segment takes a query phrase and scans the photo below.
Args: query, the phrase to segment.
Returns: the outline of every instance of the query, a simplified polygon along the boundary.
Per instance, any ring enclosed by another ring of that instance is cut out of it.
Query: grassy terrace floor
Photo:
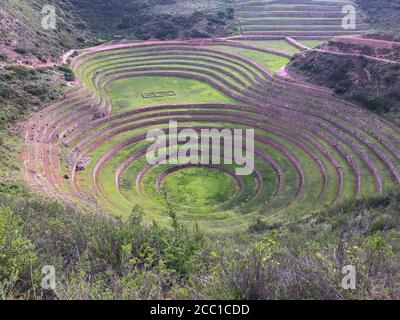
[[[177,77],[165,77],[149,76],[151,77],[131,78],[122,79],[111,83],[107,90],[113,105],[113,113],[116,114],[133,109],[151,105],[166,104],[179,104],[202,103],[235,103],[235,101],[214,88],[210,85],[203,82],[190,79],[184,79]],[[171,91],[171,96],[143,98],[143,94],[157,92],[166,92]]]
[[[137,206],[143,208],[146,219],[153,219],[164,225],[168,220],[165,211],[168,203],[173,206],[181,218],[188,223],[195,222],[210,232],[232,232],[245,230],[258,220],[270,223],[302,219],[346,199],[364,196],[389,189],[400,182],[400,169],[399,130],[386,121],[346,103],[325,90],[307,85],[288,82],[271,75],[286,64],[297,49],[284,41],[215,41],[169,42],[149,42],[92,48],[81,53],[71,65],[81,83],[65,94],[65,99],[34,116],[27,125],[25,153],[26,174],[31,184],[43,193],[92,211],[109,212],[126,219]],[[198,133],[202,129],[255,129],[255,169],[249,176],[236,176],[237,165],[226,164],[203,166],[190,165],[183,167],[172,164],[149,164],[144,155],[151,142],[146,141],[146,133],[151,129],[160,128],[167,131],[170,119],[177,121],[181,127],[192,128]]]
[[[254,40],[243,40],[240,42],[247,44],[265,48],[270,48],[278,50],[289,54],[292,55],[299,52],[299,49],[290,44],[284,40],[258,40],[260,41]]]

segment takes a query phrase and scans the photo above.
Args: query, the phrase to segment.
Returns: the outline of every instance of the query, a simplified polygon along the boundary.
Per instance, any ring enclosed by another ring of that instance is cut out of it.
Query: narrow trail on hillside
[[[364,38],[359,35],[348,35],[346,36],[340,36],[333,39],[333,41],[338,40],[342,42],[347,42],[355,44],[359,44],[368,46],[373,47],[387,48],[391,49],[395,46],[400,46],[400,42],[396,41],[385,40],[369,38]]]
[[[362,58],[375,61],[387,63],[396,64],[400,64],[400,61],[396,61],[387,59],[370,56],[361,54],[348,53],[331,51],[327,50],[319,49],[311,49],[309,50],[316,52],[320,52],[335,55],[341,56],[358,58]]]

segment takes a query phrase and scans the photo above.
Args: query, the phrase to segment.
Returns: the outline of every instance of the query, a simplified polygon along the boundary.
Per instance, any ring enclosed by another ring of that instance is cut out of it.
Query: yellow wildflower
[[[218,252],[214,251],[211,251],[211,256],[215,258],[218,257]]]

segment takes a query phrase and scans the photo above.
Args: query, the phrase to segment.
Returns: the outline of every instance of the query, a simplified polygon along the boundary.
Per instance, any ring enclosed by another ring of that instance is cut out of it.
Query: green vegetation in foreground
[[[281,68],[286,65],[290,60],[287,58],[272,54],[270,54],[260,51],[248,49],[238,48],[230,46],[214,46],[215,49],[238,55],[248,58],[259,64],[261,66],[267,69],[270,73],[274,73]]]
[[[0,298],[5,299],[232,299],[398,299],[398,284],[400,280],[400,191],[356,201],[347,202],[315,216],[310,220],[284,225],[271,225],[258,223],[240,235],[206,235],[197,228],[189,228],[180,222],[171,208],[165,208],[170,220],[170,228],[161,228],[155,223],[143,222],[141,208],[135,207],[130,220],[124,223],[117,219],[79,212],[52,202],[37,199],[28,193],[16,193],[7,189],[8,196],[2,195],[3,187],[0,193]],[[44,291],[41,287],[41,270],[44,265],[53,265],[58,273],[56,291]],[[341,267],[348,264],[355,265],[357,272],[357,290],[343,290],[341,286],[342,278]],[[255,273],[258,281],[253,282]]]
[[[225,202],[235,195],[236,188],[237,190],[235,179],[230,175],[217,169],[205,168],[186,168],[172,174],[166,178],[162,186],[166,194],[169,201],[175,205],[191,207],[217,205]]]
[[[204,103],[235,103],[235,101],[206,83],[197,80],[174,77],[165,77],[145,76],[147,77],[128,78],[112,82],[108,88],[108,92],[113,105],[113,111],[115,114],[132,109],[154,105],[177,104]],[[142,94],[157,92],[165,92],[172,91],[177,95],[158,98],[143,98]]]

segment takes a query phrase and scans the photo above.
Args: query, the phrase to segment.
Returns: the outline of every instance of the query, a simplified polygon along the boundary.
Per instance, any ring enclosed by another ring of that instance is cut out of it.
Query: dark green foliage
[[[74,7],[69,1],[57,0],[18,1],[8,0],[2,0],[2,8],[7,19],[6,21],[18,21],[17,24],[4,25],[5,31],[0,27],[0,39],[4,32],[5,43],[18,54],[25,57],[34,57],[43,62],[53,59],[58,59],[62,53],[71,49],[81,47],[90,43],[89,38],[92,34],[84,20],[78,16]],[[44,16],[41,12],[44,5],[51,5],[55,6],[56,12],[56,30],[46,30],[42,28],[41,20]],[[7,30],[12,30],[12,42],[10,36],[7,36]]]
[[[228,235],[206,235],[196,228],[192,229],[182,224],[172,209],[167,206],[166,213],[171,217],[171,228],[164,229],[144,219],[142,211],[139,207],[134,208],[129,219],[124,222],[111,217],[80,212],[53,202],[38,199],[17,187],[3,184],[0,188],[0,280],[3,285],[0,293],[3,298],[34,298],[42,295],[48,299],[149,299],[205,298],[226,299],[382,299],[399,298],[396,285],[400,279],[400,192],[395,191],[379,196],[343,203],[327,211],[316,215],[311,219],[284,226],[267,226],[261,235],[256,234]],[[57,282],[56,294],[42,290],[40,286],[41,277],[40,272],[43,265],[52,265],[56,268]],[[346,291],[341,286],[341,267],[348,264],[357,266],[357,291]]]
[[[18,184],[4,183],[0,182],[0,196],[5,196],[3,197],[19,195],[20,196],[27,192],[26,188]]]
[[[188,36],[190,38],[205,38],[209,36],[209,34],[205,32],[203,32],[195,28],[194,29],[193,28]]]
[[[66,81],[74,81],[75,77],[73,71],[67,66],[66,65],[58,67],[58,70],[62,71],[64,73],[64,77]]]
[[[398,107],[394,101],[387,96],[379,96],[379,97],[360,94],[358,95],[354,95],[353,98],[354,100],[359,102],[365,106],[369,109],[375,112],[383,114],[390,112],[393,108],[397,108],[398,110]]]
[[[57,84],[56,76],[49,70],[43,70],[29,69],[25,67],[17,65],[11,65],[0,70],[0,129],[4,129],[6,125],[20,121],[39,106],[43,106],[59,97],[61,91]]]
[[[295,56],[289,66],[290,70],[303,76],[308,80],[316,84],[332,88],[334,92],[362,105],[368,109],[395,121],[400,121],[400,68],[397,64],[374,61],[364,58],[354,58],[313,51],[309,51]],[[351,45],[339,43],[329,43],[329,45],[346,51],[350,49]],[[363,54],[371,54],[371,52],[363,47],[357,47],[352,49]]]
[[[162,40],[195,38],[217,36],[226,36],[232,34],[236,22],[231,0],[217,0],[207,3],[207,1],[190,11],[190,0],[89,0],[41,0],[16,3],[11,0],[4,0],[4,8],[7,19],[20,21],[17,25],[10,25],[0,26],[0,39],[21,58],[26,58],[28,63],[34,59],[44,63],[50,60],[58,60],[61,55],[71,49],[76,49],[98,44],[108,40],[125,38],[147,40],[151,38],[157,38]],[[44,16],[41,12],[42,7],[49,4],[55,6],[57,17],[56,30],[44,30],[41,26],[41,20]],[[0,61],[15,58],[2,53]],[[13,30],[12,42],[8,29]]]
[[[7,61],[7,57],[4,53],[0,52],[0,61]]]
[[[400,0],[356,0],[357,3],[366,15],[365,22],[371,25],[374,29],[379,30],[394,32],[400,30],[399,9],[400,11]]]
[[[222,3],[221,8],[217,11],[210,10],[206,7],[204,12],[196,11],[192,13],[179,13],[179,4],[184,0],[132,0],[128,1],[116,0],[107,1],[97,0],[86,1],[70,0],[78,10],[78,11],[100,36],[108,37],[109,38],[123,36],[129,38],[140,39],[144,40],[154,37],[162,40],[168,39],[198,37],[200,36],[209,37],[210,25],[213,32],[212,36],[220,36],[227,35],[229,31],[228,25],[232,24],[234,19],[234,12],[232,5],[229,1],[219,1]],[[176,4],[178,9],[170,11],[167,10],[163,11],[164,6],[170,6]],[[208,32],[204,26],[207,25]]]
[[[112,294],[118,297],[117,291],[132,290],[128,284],[119,283],[117,279],[136,280],[133,275],[149,273],[172,286],[180,281],[186,281],[190,275],[200,273],[209,260],[203,257],[207,249],[204,234],[198,229],[190,229],[174,220],[172,229],[163,229],[152,223],[144,221],[139,208],[135,208],[130,219],[125,223],[113,218],[79,212],[53,202],[41,200],[31,196],[20,197],[10,188],[3,187],[8,194],[14,193],[14,197],[6,197],[0,194],[0,247],[2,251],[0,258],[0,282],[11,284],[5,292],[0,292],[3,296],[35,298],[32,289],[40,291],[40,271],[43,265],[54,265],[57,271],[59,285],[66,286],[65,291],[74,289],[67,287],[75,282],[81,287],[96,285],[96,279],[108,279],[109,289],[116,290]],[[146,280],[144,290],[151,289],[153,284]],[[9,255],[19,252],[15,259],[11,259]],[[31,279],[30,270],[33,269],[33,279]],[[75,298],[83,298],[80,292]],[[168,278],[163,279],[164,274],[168,274]],[[91,292],[92,299],[96,292]],[[165,289],[165,295],[170,290]],[[1,259],[7,259],[6,263]]]
[[[318,215],[312,219],[283,227],[270,232],[252,247],[229,260],[229,264],[222,269],[222,275],[218,271],[218,282],[219,292],[229,295],[223,298],[271,299],[398,299],[397,283],[400,279],[400,245],[400,194],[398,189],[379,196],[345,202]],[[341,289],[341,268],[346,265],[355,265],[357,272],[357,290],[349,291]],[[252,231],[259,229],[253,226]]]

